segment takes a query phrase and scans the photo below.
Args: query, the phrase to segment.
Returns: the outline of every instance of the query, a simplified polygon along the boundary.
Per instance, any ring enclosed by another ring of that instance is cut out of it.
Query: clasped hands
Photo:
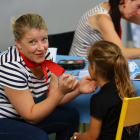
[[[61,85],[58,87],[61,88],[62,91],[66,93],[72,92],[73,91],[77,89],[78,87],[78,90],[81,94],[82,93],[86,94],[94,92],[97,88],[98,86],[98,82],[91,80],[93,79],[89,76],[86,76],[82,78],[80,82],[76,79],[75,78],[75,77],[69,74],[63,74],[59,79],[59,83],[57,84]]]

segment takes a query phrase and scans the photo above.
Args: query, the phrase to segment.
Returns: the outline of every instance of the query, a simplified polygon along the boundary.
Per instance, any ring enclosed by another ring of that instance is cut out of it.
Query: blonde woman
[[[48,140],[48,134],[56,133],[56,140],[69,140],[74,131],[77,131],[79,122],[79,114],[77,110],[73,108],[69,107],[58,106],[69,102],[75,98],[82,93],[89,93],[94,91],[96,87],[95,83],[90,77],[86,77],[81,81],[79,87],[79,82],[72,76],[67,74],[63,74],[58,81],[56,75],[60,75],[64,73],[64,69],[56,64],[52,62],[52,58],[50,53],[48,50],[48,45],[47,28],[45,23],[41,16],[34,14],[27,14],[21,16],[16,20],[12,24],[16,45],[8,48],[0,57],[0,139],[3,140]],[[34,98],[38,98],[44,94],[46,95],[46,99],[36,104],[35,105]],[[91,85],[94,85],[91,89]],[[87,92],[87,88],[89,89]]]

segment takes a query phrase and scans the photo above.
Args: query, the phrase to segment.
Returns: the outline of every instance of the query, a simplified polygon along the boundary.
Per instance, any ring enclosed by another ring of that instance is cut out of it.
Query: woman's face
[[[122,9],[124,9],[123,14],[123,15],[126,19],[129,18],[130,18],[137,14],[140,14],[140,0],[124,0],[125,6],[126,7]]]
[[[38,63],[42,63],[44,61],[46,52],[47,52],[48,46],[48,42],[47,31],[43,29],[39,30],[39,29],[32,28],[34,29],[28,29],[23,37],[20,42],[15,39],[17,45],[20,51],[29,59],[34,62]]]

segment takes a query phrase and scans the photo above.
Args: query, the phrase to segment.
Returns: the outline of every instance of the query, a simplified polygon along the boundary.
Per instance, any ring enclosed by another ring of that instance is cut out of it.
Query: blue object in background
[[[0,53],[0,56],[3,52],[2,50]]]
[[[140,25],[134,24],[135,23],[130,23],[131,31],[132,35],[133,45],[135,48],[140,48]]]

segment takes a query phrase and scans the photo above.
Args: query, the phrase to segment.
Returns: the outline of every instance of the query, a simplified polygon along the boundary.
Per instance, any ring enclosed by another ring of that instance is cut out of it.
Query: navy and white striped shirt
[[[87,56],[87,48],[88,48],[97,41],[103,40],[102,36],[101,36],[100,32],[97,32],[99,31],[92,29],[94,28],[91,28],[88,22],[88,18],[94,15],[99,14],[105,14],[110,17],[109,12],[100,6],[103,4],[101,4],[97,6],[86,12],[81,18],[78,25],[77,29],[76,29],[72,45],[70,51],[69,55],[76,56]]]
[[[19,53],[17,46],[11,46],[2,54],[0,56],[0,118],[14,118],[21,119],[21,117],[10,102],[2,86],[4,86],[8,87],[12,89],[20,90],[24,90],[28,88],[29,88],[31,93],[34,98],[38,98],[39,97],[45,93],[48,87],[46,85],[49,85],[51,77],[51,71],[46,68],[47,69],[48,79],[47,84],[46,83],[45,75],[43,78],[39,79],[33,75],[33,74],[28,67],[27,67]],[[50,60],[52,60],[52,58],[49,51],[47,51],[45,59]]]

